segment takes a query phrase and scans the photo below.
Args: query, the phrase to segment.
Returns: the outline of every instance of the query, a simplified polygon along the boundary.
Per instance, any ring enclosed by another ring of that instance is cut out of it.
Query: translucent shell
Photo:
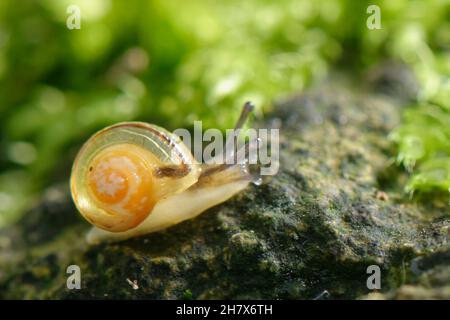
[[[71,191],[73,199],[80,213],[90,222],[100,228],[112,232],[120,232],[129,230],[137,226],[148,217],[157,203],[161,200],[185,190],[197,182],[200,172],[200,166],[196,163],[187,147],[177,136],[160,127],[140,122],[124,122],[104,129],[92,136],[84,145],[77,156],[72,169],[71,182]]]

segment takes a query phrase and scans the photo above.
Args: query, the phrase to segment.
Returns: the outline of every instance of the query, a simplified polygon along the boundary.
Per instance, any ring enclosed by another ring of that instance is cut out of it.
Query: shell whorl
[[[84,217],[99,228],[113,232],[122,232],[133,228],[140,224],[152,211],[158,201],[173,194],[183,191],[197,181],[200,171],[190,152],[178,137],[160,127],[138,122],[128,122],[109,127],[97,133],[89,139],[80,151],[75,161],[71,178],[71,189],[75,204]]]
[[[96,224],[103,228],[115,232],[124,231],[134,227],[144,220],[152,210],[154,206],[159,199],[159,194],[154,190],[156,182],[152,174],[153,168],[157,162],[149,152],[137,146],[129,144],[119,144],[107,148],[101,152],[93,159],[88,171],[86,180],[89,192],[96,205],[112,215],[104,219],[99,219]]]

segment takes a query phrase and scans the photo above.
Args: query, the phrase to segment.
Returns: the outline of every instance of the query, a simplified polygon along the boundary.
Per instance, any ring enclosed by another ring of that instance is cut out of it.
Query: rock
[[[410,263],[410,268],[405,270],[405,275],[409,280],[407,284],[403,284],[398,288],[393,289],[383,294],[378,292],[376,295],[370,294],[365,297],[367,299],[398,299],[402,300],[409,299],[449,299],[450,295],[450,250],[447,248],[413,259]]]
[[[398,123],[401,112],[398,98],[362,90],[355,84],[338,78],[279,104],[261,126],[280,126],[280,172],[260,186],[252,186],[229,201],[207,211],[197,218],[177,225],[165,231],[123,242],[89,247],[84,241],[84,235],[89,227],[77,214],[65,186],[55,186],[53,197],[47,197],[14,226],[0,231],[0,298],[85,298],[210,299],[231,298],[235,299],[392,298],[450,298],[449,231],[450,216],[448,207],[416,202],[406,198],[402,190],[403,172],[392,164],[393,149],[386,136]],[[381,267],[381,290],[375,294],[366,287],[367,269],[371,264]],[[66,268],[74,263],[81,268],[81,290],[68,290]]]

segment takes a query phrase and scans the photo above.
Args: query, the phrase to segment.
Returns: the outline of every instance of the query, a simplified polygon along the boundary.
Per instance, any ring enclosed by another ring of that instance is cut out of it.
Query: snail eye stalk
[[[234,157],[237,152],[236,148],[237,144],[237,138],[238,138],[243,126],[248,119],[248,118],[250,114],[254,109],[254,105],[250,102],[246,102],[242,108],[240,116],[237,121],[234,130],[234,134],[230,135],[230,136],[227,140],[225,146],[225,151],[226,153],[225,158]]]

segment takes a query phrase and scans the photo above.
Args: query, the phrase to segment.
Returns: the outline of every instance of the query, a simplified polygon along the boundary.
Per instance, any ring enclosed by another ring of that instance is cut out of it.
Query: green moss
[[[412,194],[417,191],[421,192],[442,191],[450,193],[450,105],[446,107],[428,103],[424,103],[407,110],[405,114],[404,124],[395,130],[391,135],[392,139],[398,144],[399,152],[397,157],[397,161],[405,165],[412,175],[405,189]]]
[[[191,300],[193,299],[193,295],[191,291],[192,290],[186,289],[183,294],[183,299],[186,300]]]

